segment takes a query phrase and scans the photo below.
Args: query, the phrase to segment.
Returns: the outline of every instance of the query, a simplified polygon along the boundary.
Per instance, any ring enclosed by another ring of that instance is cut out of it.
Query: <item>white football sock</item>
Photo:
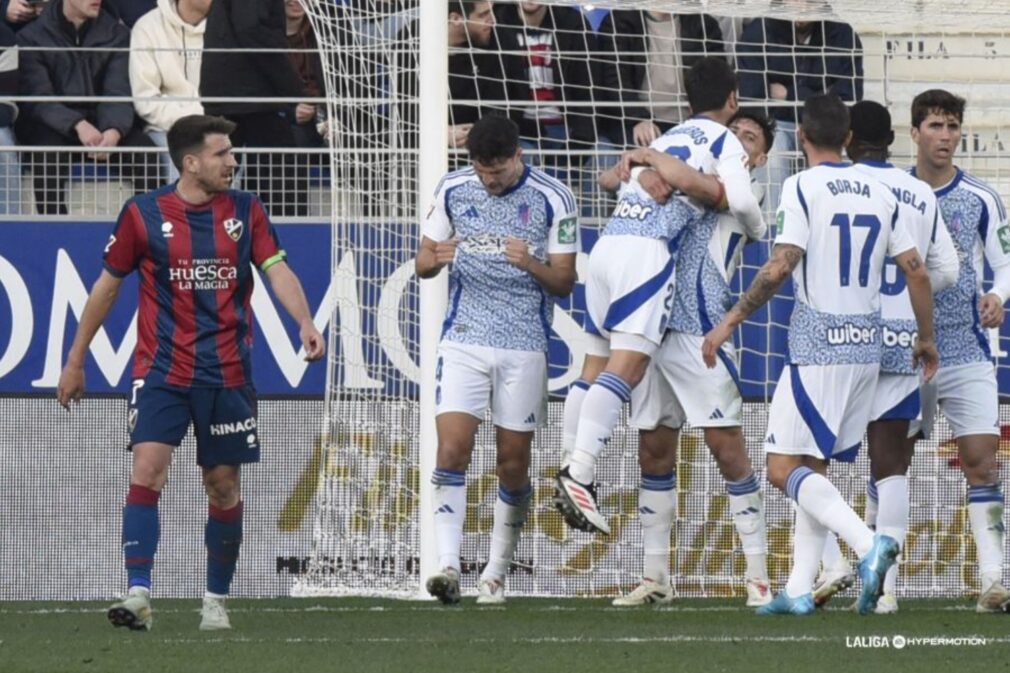
[[[494,509],[492,537],[488,563],[481,575],[481,580],[495,580],[503,582],[519,541],[521,531],[526,521],[531,498],[531,488],[528,483],[524,488],[514,491],[509,491],[500,486]]]
[[[876,530],[878,534],[886,535],[895,539],[903,550],[904,546],[909,518],[908,480],[906,475],[897,475],[885,478],[876,483],[876,489],[879,505],[876,520]],[[900,558],[888,571],[884,583],[884,593],[895,594]]]
[[[993,484],[973,486],[968,486],[968,512],[978,557],[981,591],[984,592],[994,583],[1001,580],[1003,565],[1004,524],[1003,520],[1004,508],[1001,484],[997,482]]]
[[[643,576],[661,584],[669,584],[669,572],[671,532],[676,509],[676,472],[665,475],[642,475],[639,495],[638,510],[642,528],[644,560]]]
[[[793,544],[793,565],[785,589],[788,597],[797,598],[805,594],[811,593],[821,560],[825,540],[828,535],[828,530],[817,519],[805,512],[802,507],[796,506],[795,511],[795,526]]]
[[[823,552],[821,558],[824,572],[832,571],[846,574],[850,574],[852,570],[850,564],[841,551],[836,535],[833,533],[829,532],[826,538]]]
[[[571,476],[579,483],[588,484],[594,482],[596,461],[610,437],[619,420],[623,406],[630,399],[631,387],[620,377],[610,372],[602,372],[587,392],[583,401],[577,428],[575,448],[569,467]]]
[[[563,410],[563,424],[561,468],[567,467],[575,447],[576,437],[581,407],[591,384],[581,378],[572,383],[565,400]]]
[[[762,495],[757,477],[752,473],[749,477],[733,482],[727,481],[727,489],[729,496],[729,504],[735,527],[741,542],[741,546],[747,563],[746,578],[752,579],[768,580],[767,565],[767,537]]]
[[[828,529],[838,534],[861,559],[872,549],[874,534],[844,500],[835,486],[825,477],[804,466],[793,469],[787,478],[786,493],[807,513]]]
[[[878,519],[879,503],[879,493],[876,481],[871,477],[868,481],[866,490],[867,496],[864,519],[868,527],[872,529],[876,528]]]
[[[436,468],[432,475],[436,547],[438,552],[440,569],[448,568],[461,569],[460,556],[460,549],[466,510],[466,495],[465,476],[463,472]]]

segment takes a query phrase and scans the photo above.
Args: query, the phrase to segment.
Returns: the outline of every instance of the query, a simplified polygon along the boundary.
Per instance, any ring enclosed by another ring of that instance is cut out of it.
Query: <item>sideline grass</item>
[[[113,629],[104,618],[105,603],[0,603],[0,669],[3,673],[122,672],[311,672],[430,671],[441,673],[480,671],[624,671],[639,673],[655,671],[741,671],[745,672],[823,670],[941,671],[947,664],[959,671],[1010,670],[1010,615],[976,615],[970,602],[904,600],[898,615],[862,617],[838,608],[809,617],[758,618],[734,600],[681,600],[671,607],[628,610],[611,608],[608,601],[579,599],[510,599],[506,607],[478,608],[470,598],[459,607],[445,608],[432,603],[366,599],[313,599],[231,600],[229,607],[233,631],[200,633],[198,600],[155,600],[155,625],[151,633]],[[986,638],[986,644],[928,645],[911,641],[917,637]],[[873,637],[888,639],[888,647],[854,647],[854,643],[870,644]],[[893,648],[895,634],[908,640],[903,650]]]

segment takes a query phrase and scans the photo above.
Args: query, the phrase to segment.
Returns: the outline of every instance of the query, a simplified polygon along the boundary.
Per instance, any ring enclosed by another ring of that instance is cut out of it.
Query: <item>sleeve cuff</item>
[[[103,268],[111,274],[117,278],[123,278],[128,275],[129,275],[129,271],[122,271],[113,267],[107,262],[103,262]]]
[[[265,260],[260,265],[260,270],[264,272],[272,266],[282,261],[286,258],[286,251],[280,249],[277,253]]]

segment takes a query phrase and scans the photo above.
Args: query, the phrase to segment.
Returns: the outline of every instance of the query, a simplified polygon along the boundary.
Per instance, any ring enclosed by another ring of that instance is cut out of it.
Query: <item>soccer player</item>
[[[116,300],[123,278],[136,269],[140,270],[139,325],[128,417],[133,464],[123,517],[122,545],[129,586],[127,596],[107,611],[111,624],[136,630],[152,628],[151,574],[159,537],[158,500],[167,479],[174,448],[180,445],[192,421],[209,507],[205,536],[207,551],[207,581],[200,627],[203,631],[231,628],[225,606],[242,541],[241,464],[259,462],[260,452],[250,354],[252,335],[250,301],[255,277],[251,265],[255,264],[266,276],[282,305],[298,324],[306,360],[320,360],[326,347],[314,324],[301,285],[285,261],[285,254],[260,200],[252,194],[228,189],[237,165],[229,138],[235,124],[218,117],[194,115],[179,119],[166,135],[170,155],[181,176],[177,182],[127,201],[104,251],[104,269],[91,291],[57,388],[58,401],[65,407],[81,398],[85,386],[83,368],[89,345]]]
[[[904,272],[919,334],[912,353],[924,363],[927,379],[935,372],[938,358],[933,342],[932,295],[925,267],[899,215],[895,200],[888,187],[840,160],[849,132],[849,114],[839,97],[831,94],[810,97],[804,105],[800,137],[810,168],[787,179],[777,214],[777,234],[771,256],[740,300],[704,339],[702,356],[710,367],[716,366],[719,350],[745,318],[771,298],[789,275],[793,276],[795,300],[788,333],[789,362],[779,381],[771,403],[765,444],[768,480],[797,503],[793,568],[784,591],[758,610],[758,614],[809,614],[815,610],[811,591],[828,530],[838,533],[860,557],[859,573],[863,584],[857,609],[864,615],[875,608],[885,574],[900,550],[894,538],[874,534],[844,500],[825,475],[828,462],[858,449],[868,422],[881,359],[879,288],[885,256],[890,254]]]
[[[903,548],[908,520],[908,489],[907,472],[911,462],[915,441],[921,410],[918,374],[912,366],[912,348],[916,325],[904,280],[889,259],[885,264],[881,287],[881,304],[883,355],[867,432],[871,472],[868,490],[867,523],[879,533],[893,537]],[[851,135],[845,150],[857,169],[872,176],[890,188],[897,201],[899,214],[925,263],[934,294],[954,283],[958,273],[958,257],[930,186],[887,162],[890,147],[894,140],[891,117],[886,108],[877,102],[865,100],[850,107]],[[827,538],[823,560],[824,570],[814,589],[814,602],[819,606],[853,582],[851,569],[839,552],[836,538],[832,535]],[[877,615],[897,612],[896,585],[898,567],[896,563],[888,571],[884,584],[884,592],[876,608]]]
[[[960,463],[967,482],[968,512],[978,557],[981,592],[976,605],[977,613],[1000,612],[1010,604],[1010,594],[1001,582],[1004,553],[1004,506],[997,461],[1000,433],[996,376],[985,329],[1001,326],[1004,316],[1003,306],[1010,293],[1010,233],[1005,206],[995,190],[953,164],[955,152],[960,143],[965,100],[942,89],[926,90],[915,97],[911,106],[912,138],[917,147],[917,159],[912,174],[933,187],[961,262],[956,284],[937,294],[935,316],[941,367],[933,382],[922,390],[922,434],[929,437],[938,404],[952,429],[958,448]],[[993,284],[987,292],[982,289],[984,259],[993,271]]]
[[[747,454],[742,428],[742,401],[737,384],[735,357],[729,345],[723,348],[717,368],[709,370],[701,360],[701,342],[704,332],[720,319],[732,302],[729,283],[734,275],[745,243],[765,236],[764,223],[749,232],[727,213],[689,229],[683,237],[676,269],[676,291],[668,332],[643,382],[632,392],[630,425],[639,429],[639,459],[642,475],[639,497],[639,512],[643,533],[644,569],[642,583],[631,592],[614,600],[615,607],[670,602],[674,594],[668,578],[670,535],[676,508],[676,459],[680,428],[686,420],[695,428],[704,428],[705,440],[726,482],[734,523],[741,540],[747,565],[745,579],[748,606],[757,607],[771,601],[766,560],[767,549],[763,502],[759,483]],[[750,170],[763,166],[774,137],[774,123],[762,114],[741,109],[728,124],[746,150]],[[650,150],[637,150],[655,163],[679,162],[673,157]]]
[[[435,531],[440,571],[426,580],[427,590],[446,605],[460,601],[460,549],[466,509],[465,472],[470,462],[477,430],[490,404],[497,442],[498,499],[495,504],[490,556],[478,586],[478,604],[503,604],[505,579],[531,500],[529,468],[534,430],[542,423],[546,413],[547,352],[554,297],[569,295],[575,283],[575,260],[579,245],[575,200],[567,186],[523,161],[517,126],[506,118],[489,116],[475,122],[466,140],[472,167],[446,174],[438,187],[434,203],[422,227],[422,241],[414,264],[419,278],[432,278],[449,264],[450,300],[439,347],[436,374],[436,424],[438,444],[434,483]]]
[[[640,382],[665,333],[674,297],[674,267],[682,233],[697,221],[715,222],[716,212],[679,194],[660,207],[635,179],[623,191],[617,207],[590,255],[586,300],[591,340],[581,379],[573,384],[565,404],[565,435],[573,447],[557,478],[557,506],[572,527],[609,533],[609,525],[597,506],[594,483],[596,462],[634,388]],[[720,176],[730,212],[750,232],[764,227],[758,202],[751,190],[745,150],[725,125],[737,112],[736,75],[723,59],[708,57],[699,60],[688,72],[685,81],[689,104],[695,116],[664,134],[649,147],[676,157],[695,169]]]

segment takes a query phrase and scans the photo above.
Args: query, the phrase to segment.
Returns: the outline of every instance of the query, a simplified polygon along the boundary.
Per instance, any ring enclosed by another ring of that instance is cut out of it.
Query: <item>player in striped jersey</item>
[[[871,472],[866,522],[878,532],[893,537],[903,547],[908,519],[908,485],[906,473],[911,462],[917,429],[909,426],[921,418],[919,378],[912,365],[912,348],[916,326],[904,278],[889,258],[885,263],[881,287],[881,306],[883,353],[880,376],[874,394],[873,408],[867,430]],[[958,258],[932,189],[926,183],[887,162],[894,137],[890,115],[885,107],[867,99],[850,108],[852,134],[846,149],[856,168],[879,180],[890,188],[898,204],[899,216],[906,225],[926,266],[934,293],[953,284],[958,273]],[[842,557],[835,536],[827,539],[823,561],[824,570],[814,589],[815,604],[821,605],[854,581],[848,562]],[[897,563],[888,572],[876,613],[883,614],[897,611],[896,589]]]
[[[946,91],[935,89],[918,94],[911,105],[912,137],[919,151],[912,174],[932,186],[961,262],[956,284],[937,294],[935,316],[941,367],[934,381],[922,389],[923,414],[922,433],[928,438],[938,404],[951,427],[958,446],[961,467],[968,483],[968,512],[978,557],[981,592],[976,608],[979,613],[1003,612],[1010,604],[1010,594],[1001,582],[1004,560],[1004,507],[997,460],[1000,435],[997,385],[993,360],[985,330],[1003,324],[1005,300],[1010,296],[1010,229],[1003,200],[990,186],[954,165],[954,154],[960,143],[965,100]],[[983,291],[983,264],[987,261],[993,272],[993,282],[988,291]]]
[[[419,278],[432,278],[449,264],[450,300],[438,352],[436,390],[438,450],[433,476],[435,534],[440,570],[427,579],[427,590],[444,603],[459,602],[460,551],[466,508],[465,472],[470,462],[477,430],[490,404],[496,434],[499,489],[495,507],[490,558],[478,585],[478,604],[503,604],[506,577],[532,497],[529,473],[531,445],[535,429],[543,422],[546,410],[547,352],[554,297],[569,295],[575,283],[575,259],[579,244],[575,200],[570,190],[549,175],[524,163],[516,124],[503,117],[484,117],[473,125],[466,140],[473,167],[447,174],[438,187],[432,207],[422,225],[422,240],[415,264]]]
[[[938,358],[932,340],[932,296],[927,273],[914,244],[898,214],[896,202],[888,187],[840,160],[842,148],[850,132],[846,106],[833,94],[813,96],[804,103],[800,137],[810,168],[786,180],[778,211],[776,239],[771,256],[746,292],[717,327],[704,336],[703,356],[710,368],[716,364],[718,351],[746,317],[772,297],[790,273],[794,280],[795,300],[789,328],[789,362],[777,385],[770,408],[765,446],[769,481],[796,502],[793,569],[784,590],[758,614],[809,614],[815,609],[811,592],[828,530],[838,533],[860,557],[859,573],[863,583],[858,607],[861,615],[875,609],[885,575],[900,550],[895,539],[873,534],[825,476],[828,460],[842,458],[858,449],[867,425],[881,357],[879,290],[884,259],[889,254],[905,273],[919,334],[912,353],[923,360],[927,380],[935,371]]]
[[[618,421],[622,407],[642,378],[666,331],[673,300],[676,253],[684,232],[702,222],[716,221],[716,211],[682,195],[676,195],[660,207],[635,179],[622,189],[619,202],[592,252],[585,292],[591,342],[581,376],[569,392],[565,407],[565,461],[557,477],[557,506],[572,527],[609,533],[609,525],[597,506],[594,483],[597,460]],[[720,175],[730,211],[747,227],[762,227],[759,203],[751,191],[745,151],[734,134],[725,125],[737,111],[735,72],[722,59],[711,57],[700,59],[688,72],[684,82],[694,117],[667,132],[651,144],[650,148],[679,158],[697,171]]]
[[[298,324],[306,360],[319,360],[325,352],[324,340],[314,325],[302,288],[287,263],[275,232],[259,199],[250,193],[228,189],[237,165],[229,138],[236,125],[222,118],[197,115],[181,118],[168,132],[169,153],[181,176],[176,183],[128,200],[105,249],[104,270],[92,289],[58,386],[57,399],[66,407],[84,392],[83,364],[92,339],[114,304],[123,278],[137,268],[140,274],[138,330],[129,421],[133,465],[123,518],[122,542],[129,585],[127,597],[110,608],[108,616],[113,625],[148,630],[153,625],[150,603],[151,573],[159,536],[158,500],[168,475],[173,449],[181,443],[192,421],[209,507],[205,536],[207,551],[207,585],[200,628],[205,631],[231,628],[225,607],[242,539],[241,464],[259,462],[260,449],[256,426],[256,403],[250,365],[252,330],[250,301],[254,282],[253,263],[264,272],[280,302]]]
[[[756,223],[759,228],[748,231],[728,213],[721,213],[716,220],[697,224],[685,233],[677,264],[674,304],[667,334],[642,383],[633,391],[629,424],[639,430],[639,462],[643,474],[639,494],[639,514],[643,532],[644,564],[642,581],[632,592],[613,601],[616,606],[632,606],[672,600],[673,593],[668,574],[671,529],[676,507],[675,472],[680,427],[686,422],[705,431],[705,441],[727,483],[731,511],[747,564],[745,579],[748,605],[756,607],[771,601],[766,562],[766,531],[760,486],[746,451],[742,429],[742,401],[736,381],[736,365],[732,349],[725,346],[718,368],[709,370],[701,360],[702,326],[718,322],[732,301],[729,283],[735,274],[745,242],[762,238],[765,232],[763,220]],[[745,149],[750,170],[764,166],[774,135],[774,124],[759,112],[740,110],[728,124]],[[636,150],[626,155],[626,160],[654,164],[669,183],[703,201],[707,194],[691,192],[700,181],[717,181],[685,165],[676,158],[650,150]]]

